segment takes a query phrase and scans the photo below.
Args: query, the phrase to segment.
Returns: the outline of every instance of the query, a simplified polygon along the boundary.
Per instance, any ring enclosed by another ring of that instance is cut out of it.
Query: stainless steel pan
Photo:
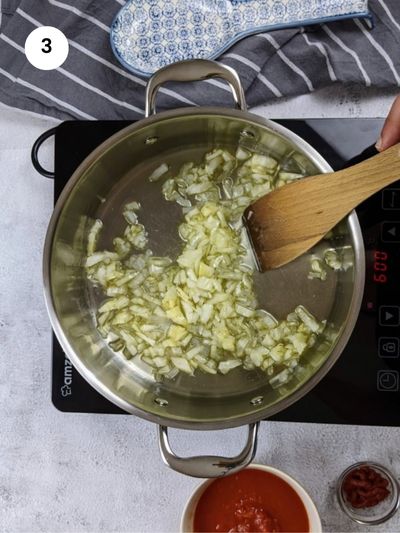
[[[288,160],[308,174],[332,171],[325,160],[308,144],[284,127],[247,112],[242,88],[238,77],[232,69],[211,61],[195,60],[176,64],[161,70],[149,80],[146,95],[146,118],[120,131],[97,148],[75,171],[59,198],[49,225],[44,249],[44,282],[47,307],[55,333],[73,365],[94,388],[124,410],[160,425],[160,447],[164,461],[177,471],[200,477],[220,476],[238,469],[249,463],[255,454],[257,422],[284,409],[304,395],[328,372],[341,353],[355,324],[361,301],[364,279],[364,256],[361,232],[356,215],[352,213],[334,232],[329,245],[345,249],[353,264],[347,271],[330,272],[325,282],[308,281],[309,257],[303,257],[280,270],[255,275],[257,293],[261,305],[281,318],[302,303],[319,319],[327,319],[327,327],[317,342],[301,359],[302,372],[295,375],[283,386],[273,389],[264,372],[236,369],[226,376],[197,374],[195,378],[181,374],[172,381],[156,382],[141,360],[128,361],[111,350],[97,331],[95,323],[96,307],[102,298],[87,281],[83,267],[88,231],[96,217],[103,220],[105,229],[98,248],[110,246],[113,237],[123,229],[122,207],[134,198],[142,203],[141,220],[150,232],[150,247],[158,254],[174,256],[181,244],[176,230],[181,217],[181,208],[163,200],[160,183],[149,183],[147,176],[162,162],[166,161],[175,169],[188,160],[195,160],[217,145],[235,151],[240,141],[262,152],[268,151],[280,160]],[[179,458],[173,453],[168,443],[167,426],[194,429],[222,429],[249,423],[249,438],[242,453],[234,458],[212,457]],[[177,109],[156,114],[155,101],[158,88],[167,81],[184,81],[204,79],[221,77],[230,85],[237,109],[206,107]]]

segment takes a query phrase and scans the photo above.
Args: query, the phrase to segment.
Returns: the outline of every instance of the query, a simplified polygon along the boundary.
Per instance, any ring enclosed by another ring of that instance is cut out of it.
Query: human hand
[[[387,117],[382,130],[380,138],[376,144],[376,148],[378,151],[382,151],[399,142],[400,142],[400,95],[395,100]]]

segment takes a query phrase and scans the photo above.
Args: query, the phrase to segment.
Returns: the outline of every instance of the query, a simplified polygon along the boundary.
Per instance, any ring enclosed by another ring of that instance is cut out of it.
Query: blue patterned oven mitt
[[[369,17],[368,0],[169,0],[129,0],[117,14],[112,24],[110,36],[112,49],[117,58],[128,70],[145,77],[149,76],[161,67],[183,59],[200,58],[215,59],[237,41],[249,35],[287,27],[302,26],[353,17]]]

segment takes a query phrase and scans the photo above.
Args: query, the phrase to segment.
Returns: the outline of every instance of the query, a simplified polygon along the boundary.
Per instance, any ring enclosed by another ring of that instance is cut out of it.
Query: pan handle
[[[40,174],[47,178],[54,179],[55,175],[54,171],[49,171],[44,168],[40,163],[38,157],[38,152],[41,146],[45,141],[56,133],[57,126],[46,131],[37,138],[32,147],[31,154],[31,160],[34,167]]]
[[[162,458],[165,464],[177,472],[194,477],[201,478],[212,478],[221,477],[235,472],[247,466],[253,459],[255,455],[257,446],[257,437],[259,422],[249,424],[247,441],[242,451],[235,457],[207,456],[179,457],[173,452],[170,446],[168,436],[168,428],[165,426],[159,426],[159,445]]]
[[[228,66],[223,65],[215,61],[200,59],[194,59],[177,62],[167,66],[157,71],[149,80],[146,87],[145,106],[145,116],[148,117],[156,112],[156,107],[155,102],[157,93],[159,89],[164,83],[172,81],[178,81],[182,82],[206,80],[212,78],[221,78],[226,81],[229,85],[233,94],[234,100],[237,108],[246,111],[247,107],[243,88],[239,77],[235,70]]]

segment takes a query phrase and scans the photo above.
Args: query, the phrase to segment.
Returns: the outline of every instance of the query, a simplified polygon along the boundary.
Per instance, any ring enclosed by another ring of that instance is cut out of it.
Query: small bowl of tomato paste
[[[400,494],[398,481],[387,468],[374,462],[364,461],[352,465],[345,470],[339,478],[337,485],[337,494],[339,505],[349,518],[360,524],[367,525],[377,525],[387,521],[397,512],[400,502]]]
[[[214,532],[219,533],[244,533],[248,532],[273,533],[285,532],[308,533],[318,533],[322,531],[320,517],[313,501],[301,485],[287,474],[272,467],[254,464],[234,474],[203,482],[192,494],[183,512],[181,523],[181,532],[190,533]]]

